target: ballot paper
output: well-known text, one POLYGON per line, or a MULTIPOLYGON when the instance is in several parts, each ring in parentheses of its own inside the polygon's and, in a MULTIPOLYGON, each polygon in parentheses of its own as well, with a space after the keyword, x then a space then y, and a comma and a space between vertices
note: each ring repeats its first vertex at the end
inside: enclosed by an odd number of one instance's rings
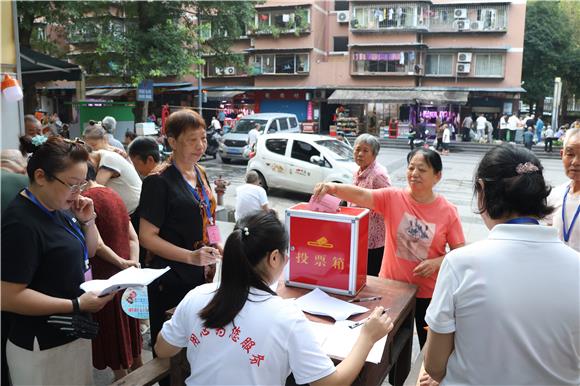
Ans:
POLYGON ((369 311, 369 309, 365 307, 340 300, 330 296, 318 288, 316 288, 310 292, 296 299, 296 303, 301 310, 315 315, 328 316, 337 321, 347 320, 352 315, 363 313, 369 311))
POLYGON ((117 291, 130 287, 141 286, 145 286, 164 274, 171 268, 167 267, 163 269, 151 269, 149 268, 141 269, 134 267, 130 267, 112 276, 106 280, 93 280, 82 283, 79 287, 86 292, 90 292, 90 291, 99 293, 99 296, 104 296, 117 291))
MULTIPOLYGON (((325 353, 330 357, 335 359, 342 360, 346 358, 352 349, 362 330, 362 326, 351 329, 348 326, 356 322, 348 321, 341 321, 334 324, 321 323, 315 322, 309 322, 317 340, 325 353)), ((388 335, 375 342, 365 361, 377 364, 381 362, 388 335)))
POLYGON ((314 199, 314 196, 311 196, 308 205, 308 209, 313 211, 331 213, 337 213, 339 210, 340 199, 329 194, 325 194, 317 200, 314 199))

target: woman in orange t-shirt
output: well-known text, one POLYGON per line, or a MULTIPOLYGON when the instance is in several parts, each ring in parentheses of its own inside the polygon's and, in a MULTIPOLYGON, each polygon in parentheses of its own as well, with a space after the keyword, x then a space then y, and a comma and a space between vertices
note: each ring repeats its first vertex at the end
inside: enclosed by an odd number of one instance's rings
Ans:
POLYGON ((465 240, 459 216, 456 207, 432 190, 442 177, 442 161, 438 153, 430 149, 418 148, 408 154, 407 180, 408 186, 404 188, 365 189, 350 185, 330 183, 321 183, 316 186, 314 192, 315 197, 320 197, 326 193, 330 194, 359 206, 366 207, 384 216, 386 231, 384 253, 379 277, 411 283, 418 286, 415 315, 416 328, 421 349, 426 342, 426 334, 424 316, 431 299, 438 271, 448 248, 455 249, 464 245, 465 240))

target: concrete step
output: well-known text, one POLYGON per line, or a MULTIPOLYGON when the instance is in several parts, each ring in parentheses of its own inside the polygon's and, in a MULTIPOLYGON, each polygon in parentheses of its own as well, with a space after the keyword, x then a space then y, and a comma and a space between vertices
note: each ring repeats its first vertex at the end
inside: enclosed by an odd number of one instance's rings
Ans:
MULTIPOLYGON (((450 152, 460 153, 462 152, 476 154, 484 154, 492 147, 497 145, 495 144, 483 144, 471 142, 451 142, 450 147, 450 152)), ((394 139, 386 138, 380 138, 381 147, 387 148, 408 149, 410 150, 409 146, 408 139, 404 138, 398 138, 394 139)), ((543 145, 533 145, 532 150, 539 159, 560 159, 560 146, 554 146, 552 153, 545 153, 543 145)), ((524 148, 523 144, 516 144, 515 146, 524 148)), ((431 140, 428 144, 432 144, 431 140)))

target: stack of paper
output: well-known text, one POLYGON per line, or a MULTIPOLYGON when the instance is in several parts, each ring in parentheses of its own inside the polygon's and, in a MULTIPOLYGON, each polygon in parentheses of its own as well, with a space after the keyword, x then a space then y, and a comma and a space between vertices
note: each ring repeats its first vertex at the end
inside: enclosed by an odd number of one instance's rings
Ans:
POLYGON ((86 292, 90 292, 90 291, 99 293, 99 296, 103 296, 129 287, 142 286, 146 286, 165 273, 171 268, 167 267, 163 269, 139 269, 135 267, 130 267, 112 276, 106 280, 93 280, 85 282, 80 285, 80 288, 86 292))
POLYGON ((302 311, 310 313, 315 315, 328 316, 337 321, 347 320, 352 315, 363 313, 369 311, 369 309, 365 307, 343 301, 330 296, 324 292, 317 288, 314 289, 314 290, 296 300, 296 304, 300 307, 302 311))
MULTIPOLYGON (((355 322, 349 321, 342 321, 334 324, 330 324, 311 322, 314 333, 323 350, 329 357, 341 360, 345 359, 352 349, 362 330, 362 326, 352 329, 347 327, 355 322)), ((377 364, 381 362, 388 335, 386 335, 374 344, 365 361, 377 364)))

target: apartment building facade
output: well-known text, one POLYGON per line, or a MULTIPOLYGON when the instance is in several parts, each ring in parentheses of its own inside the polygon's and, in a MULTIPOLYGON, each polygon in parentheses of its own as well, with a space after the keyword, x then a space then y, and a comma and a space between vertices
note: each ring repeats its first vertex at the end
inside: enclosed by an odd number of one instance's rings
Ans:
POLYGON ((233 49, 244 55, 246 66, 214 66, 211 56, 207 57, 203 85, 210 106, 261 112, 283 111, 296 113, 301 121, 317 123, 323 133, 332 125, 342 126, 344 130, 366 130, 377 133, 392 120, 397 120, 402 129, 421 116, 434 123, 436 118, 444 120, 460 120, 465 114, 482 112, 489 114, 511 113, 518 105, 520 94, 525 91, 521 86, 526 0, 452 0, 362 1, 270 0, 256 6, 255 24, 248 26, 247 35, 238 41, 233 49))

